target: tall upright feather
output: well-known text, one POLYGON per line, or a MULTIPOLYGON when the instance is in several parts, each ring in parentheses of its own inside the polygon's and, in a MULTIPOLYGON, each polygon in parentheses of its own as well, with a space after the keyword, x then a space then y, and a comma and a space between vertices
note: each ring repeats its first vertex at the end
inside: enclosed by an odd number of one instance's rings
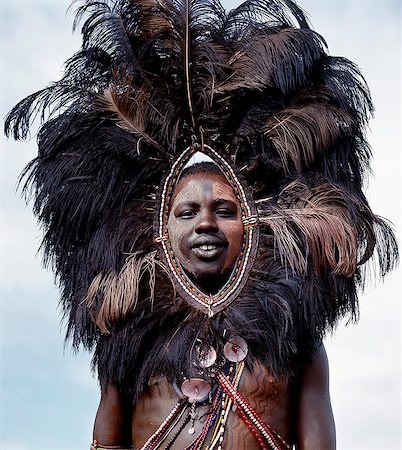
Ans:
POLYGON ((195 123, 193 107, 192 98, 191 88, 190 69, 190 34, 190 0, 184 0, 185 6, 185 59, 185 73, 186 93, 189 111, 190 112, 192 125, 195 129, 195 123))

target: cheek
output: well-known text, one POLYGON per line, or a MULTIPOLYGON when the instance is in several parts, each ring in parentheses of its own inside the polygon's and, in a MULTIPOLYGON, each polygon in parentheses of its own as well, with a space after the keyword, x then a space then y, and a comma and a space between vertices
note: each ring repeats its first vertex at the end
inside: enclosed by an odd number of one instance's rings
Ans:
POLYGON ((185 236, 185 230, 179 225, 177 221, 173 219, 174 220, 169 220, 168 225, 169 236, 171 243, 172 249, 176 256, 180 258, 180 254, 185 250, 185 245, 186 241, 185 236))
POLYGON ((235 223, 229 226, 228 226, 225 232, 226 237, 229 243, 229 245, 227 257, 228 261, 227 260, 228 265, 233 264, 237 257, 241 248, 243 241, 243 224, 235 223))

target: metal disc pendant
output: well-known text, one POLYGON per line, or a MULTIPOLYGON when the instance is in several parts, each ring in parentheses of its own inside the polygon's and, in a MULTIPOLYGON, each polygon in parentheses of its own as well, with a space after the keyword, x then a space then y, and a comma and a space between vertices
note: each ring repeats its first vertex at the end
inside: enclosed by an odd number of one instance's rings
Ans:
POLYGON ((190 427, 188 431, 189 434, 191 435, 195 433, 195 431, 194 427, 190 427))
POLYGON ((224 354, 227 360, 237 363, 245 359, 248 352, 248 348, 247 344, 244 339, 238 336, 230 338, 224 347, 224 354))
POLYGON ((191 378, 184 381, 181 386, 181 390, 183 394, 187 397, 190 403, 204 400, 208 396, 211 386, 206 380, 199 378, 191 378))
POLYGON ((204 347, 199 346, 196 350, 197 355, 196 358, 196 365, 203 368, 208 368, 212 366, 216 361, 217 357, 217 355, 216 351, 212 346, 204 347))

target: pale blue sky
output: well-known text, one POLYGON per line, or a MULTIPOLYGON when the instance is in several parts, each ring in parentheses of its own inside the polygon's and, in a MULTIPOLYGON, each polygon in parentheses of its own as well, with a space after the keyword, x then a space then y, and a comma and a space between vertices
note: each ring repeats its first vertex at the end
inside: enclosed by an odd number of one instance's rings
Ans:
MULTIPOLYGON (((98 402, 97 382, 91 378, 89 367, 90 355, 72 356, 69 348, 63 349, 63 330, 57 305, 58 290, 54 287, 52 274, 43 270, 40 265, 40 256, 36 256, 41 234, 30 211, 15 192, 17 176, 25 164, 36 155, 35 136, 29 142, 15 143, 2 138, 1 169, 1 236, 0 279, 1 321, 0 450, 50 449, 54 450, 87 449, 91 440, 92 426, 98 402)), ((386 279, 384 284, 371 288, 361 299, 361 320, 357 326, 339 326, 335 336, 327 341, 331 370, 331 391, 338 432, 338 449, 401 449, 401 342, 400 271, 386 279)), ((370 180, 368 196, 375 212, 390 219, 400 229, 400 180, 401 176, 400 143, 400 4, 398 0, 300 0, 299 4, 308 12, 315 29, 326 37, 331 54, 347 56, 360 66, 371 88, 376 108, 376 118, 371 122, 369 138, 374 150, 373 170, 376 177, 370 180)), ((1 3, 1 92, 0 105, 2 118, 17 101, 61 76, 63 63, 79 46, 79 35, 71 35, 72 13, 64 14, 70 1, 54 0, 16 0, 1 3)), ((227 0, 223 5, 230 7, 240 3, 227 0)))

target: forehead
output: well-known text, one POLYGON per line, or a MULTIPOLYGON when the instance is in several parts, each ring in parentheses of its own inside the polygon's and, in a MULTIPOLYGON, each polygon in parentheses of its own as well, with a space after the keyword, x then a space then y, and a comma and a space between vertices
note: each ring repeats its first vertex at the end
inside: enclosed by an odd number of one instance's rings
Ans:
POLYGON ((173 199, 173 204, 184 200, 201 201, 207 197, 213 200, 218 199, 224 199, 239 203, 239 201, 232 187, 223 174, 212 172, 201 172, 197 173, 189 174, 179 181, 179 182, 175 188, 173 199))

